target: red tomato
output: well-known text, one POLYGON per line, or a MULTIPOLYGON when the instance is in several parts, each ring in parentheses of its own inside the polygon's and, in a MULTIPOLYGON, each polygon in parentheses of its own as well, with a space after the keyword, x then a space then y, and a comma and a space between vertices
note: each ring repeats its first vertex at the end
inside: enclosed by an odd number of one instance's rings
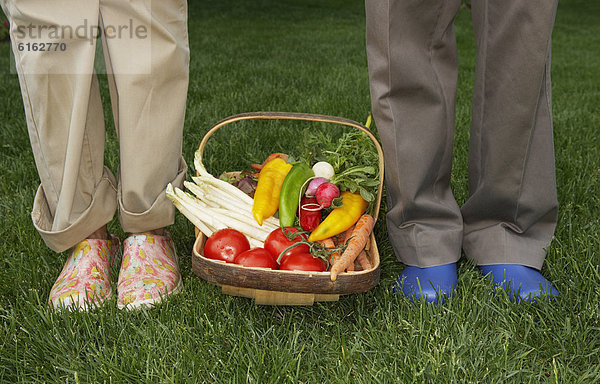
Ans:
POLYGON ((204 256, 211 259, 220 260, 224 261, 228 263, 233 263, 235 257, 241 253, 250 249, 250 245, 248 239, 240 232, 234 229, 225 228, 214 232, 206 241, 204 247, 204 256))
MULTIPOLYGON (((305 235, 301 234, 297 234, 293 240, 288 240, 286 234, 291 237, 293 237, 295 232, 299 232, 299 229, 292 227, 285 227, 281 228, 278 228, 272 231, 265 240, 264 248, 272 254, 275 259, 277 259, 281 253, 288 247, 293 244, 307 239, 305 235)), ((309 253, 310 250, 308 244, 303 244, 296 246, 285 253, 280 262, 283 262, 283 260, 293 254, 309 253)))
POLYGON ((315 258, 309 253, 302 253, 298 254, 291 255, 281 262, 279 270, 288 270, 309 271, 324 272, 326 269, 325 263, 319 258, 315 258))
POLYGON ((274 269, 279 269, 279 265, 268 251, 263 248, 254 248, 243 252, 235 257, 234 263, 242 265, 246 267, 260 267, 274 269))

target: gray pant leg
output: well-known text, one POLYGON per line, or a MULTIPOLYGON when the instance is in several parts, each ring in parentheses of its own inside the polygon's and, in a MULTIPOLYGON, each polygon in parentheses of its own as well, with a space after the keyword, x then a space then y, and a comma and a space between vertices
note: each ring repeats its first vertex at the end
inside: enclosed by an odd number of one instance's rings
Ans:
POLYGON ((465 232, 463 244, 466 255, 478 264, 521 264, 541 269, 545 256, 545 249, 553 236, 557 217, 557 201, 552 128, 550 73, 550 42, 556 8, 556 1, 540 0, 508 0, 498 1, 472 0, 472 7, 477 46, 477 60, 469 159, 469 199, 462 208, 465 232))
POLYGON ((424 1, 394 0, 384 1, 366 0, 367 32, 367 50, 373 113, 381 137, 385 160, 385 181, 388 203, 387 219, 389 236, 397 257, 405 264, 426 267, 456 262, 460 257, 463 228, 461 213, 450 189, 450 183, 457 76, 457 55, 453 21, 460 4, 460 0, 428 0, 424 1))

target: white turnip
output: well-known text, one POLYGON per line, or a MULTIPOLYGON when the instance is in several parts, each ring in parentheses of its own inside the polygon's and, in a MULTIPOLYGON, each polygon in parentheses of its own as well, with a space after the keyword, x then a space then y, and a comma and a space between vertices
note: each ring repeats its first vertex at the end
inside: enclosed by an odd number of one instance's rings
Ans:
POLYGON ((319 161, 313 165, 312 169, 316 177, 321 177, 325 178, 329 181, 335 174, 335 172, 333 166, 327 162, 323 161, 319 161))

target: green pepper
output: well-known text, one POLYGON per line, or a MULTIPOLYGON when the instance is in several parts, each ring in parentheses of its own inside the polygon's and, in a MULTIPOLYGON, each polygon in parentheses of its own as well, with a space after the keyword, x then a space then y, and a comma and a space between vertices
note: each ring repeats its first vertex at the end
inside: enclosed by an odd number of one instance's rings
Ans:
POLYGON ((308 179, 314 176, 314 172, 306 163, 302 162, 294 165, 284 179, 281 189, 279 207, 279 218, 281 227, 293 226, 294 224, 300 196, 303 192, 303 186, 308 179))

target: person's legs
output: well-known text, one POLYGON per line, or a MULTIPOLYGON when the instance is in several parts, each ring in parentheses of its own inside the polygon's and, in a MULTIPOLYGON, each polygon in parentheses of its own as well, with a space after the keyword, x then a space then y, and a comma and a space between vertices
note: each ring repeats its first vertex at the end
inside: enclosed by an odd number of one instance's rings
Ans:
MULTIPOLYGON (((419 1, 392 0, 388 1, 366 1, 367 31, 367 50, 373 114, 380 134, 385 157, 385 180, 388 203, 387 223, 390 240, 398 259, 408 265, 401 279, 416 276, 414 281, 405 281, 405 286, 418 286, 416 279, 423 268, 455 264, 460 257, 463 228, 461 213, 450 188, 457 75, 457 55, 453 21, 460 4, 460 0, 419 1)), ((450 281, 442 288, 449 291, 456 282, 456 267, 452 265, 443 269, 443 276, 434 277, 430 284, 439 288, 442 281, 450 281)), ((420 281, 421 288, 429 282, 420 281)))
POLYGON ((49 304, 55 307, 86 308, 92 303, 99 304, 112 295, 110 287, 110 264, 118 248, 118 242, 106 232, 106 224, 113 218, 117 205, 115 179, 103 164, 105 139, 104 120, 97 79, 93 71, 95 44, 92 30, 98 19, 98 3, 93 1, 66 0, 46 1, 3 1, 2 5, 11 22, 11 37, 23 98, 31 144, 41 183, 35 198, 32 213, 33 224, 49 247, 56 252, 71 249, 65 265, 49 294, 49 304), (34 44, 38 46, 53 43, 48 49, 33 49, 34 44))
POLYGON ((182 157, 182 137, 189 73, 189 53, 187 33, 187 4, 185 0, 154 1, 146 0, 127 2, 116 0, 100 0, 101 18, 104 30, 103 43, 109 73, 114 116, 120 143, 119 191, 118 196, 120 222, 123 229, 132 234, 124 243, 124 255, 118 282, 119 308, 153 304, 165 295, 178 292, 182 287, 174 247, 169 233, 162 229, 173 223, 175 209, 164 193, 168 183, 181 187, 188 169, 182 157))
POLYGON ((41 183, 35 198, 32 215, 34 225, 48 246, 55 251, 61 252, 70 248, 107 223, 113 218, 116 207, 116 185, 113 175, 103 166, 105 137, 103 112, 96 78, 93 69, 95 42, 89 35, 89 26, 98 22, 98 5, 92 1, 61 0, 57 1, 9 1, 4 5, 11 22, 11 35, 32 148, 41 183), (33 51, 17 49, 17 43, 33 43, 48 42, 65 43, 66 50, 33 51), (81 27, 77 35, 77 27, 88 25, 85 35, 81 27))
MULTIPOLYGON (((506 272, 518 267, 521 272, 506 274, 529 279, 546 286, 546 282, 537 271, 541 268, 556 225, 558 205, 557 201, 551 114, 550 43, 556 8, 556 1, 535 0, 531 1, 512 0, 497 2, 482 0, 473 0, 472 4, 473 18, 477 49, 477 59, 469 158, 469 199, 462 208, 465 231, 463 245, 467 257, 481 266, 487 265, 486 273, 491 273, 496 284, 502 284, 506 272)), ((513 281, 516 288, 526 282, 513 281)), ((548 292, 545 287, 537 292, 548 292)))
POLYGON ((182 157, 182 138, 189 73, 189 52, 187 36, 187 4, 185 0, 154 1, 142 0, 127 2, 116 0, 100 0, 102 26, 107 32, 103 39, 106 59, 109 70, 114 116, 120 143, 119 191, 118 198, 120 223, 125 232, 138 233, 159 229, 172 224, 174 220, 175 208, 165 195, 166 184, 181 186, 186 174, 187 167, 182 157))

